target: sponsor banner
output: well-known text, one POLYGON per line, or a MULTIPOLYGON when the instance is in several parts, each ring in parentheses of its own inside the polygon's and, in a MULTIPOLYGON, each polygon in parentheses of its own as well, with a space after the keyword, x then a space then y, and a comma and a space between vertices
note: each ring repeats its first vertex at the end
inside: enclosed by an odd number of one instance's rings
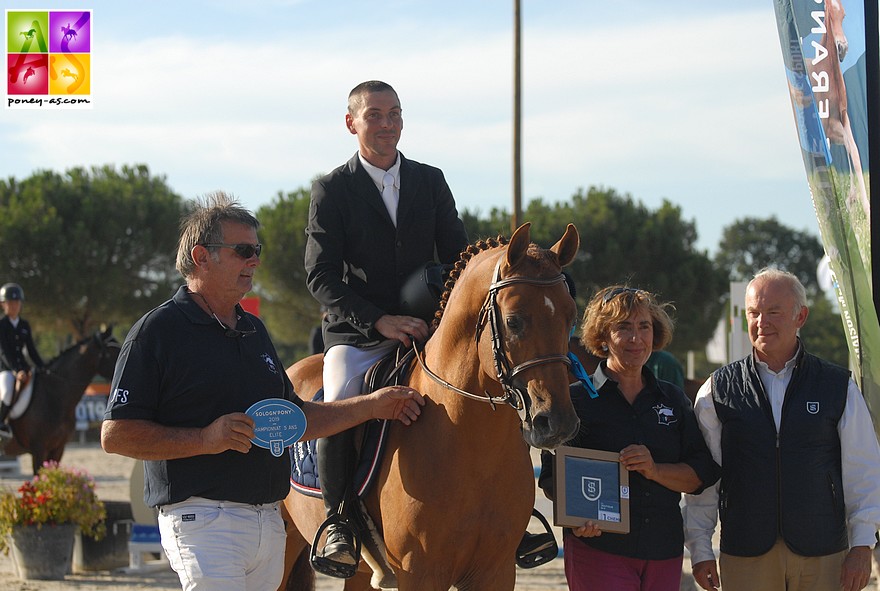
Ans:
POLYGON ((778 28, 795 121, 809 186, 823 244, 829 257, 855 378, 861 387, 873 415, 876 430, 880 431, 880 327, 873 299, 872 283, 870 190, 866 60, 868 51, 878 52, 876 43, 866 47, 865 6, 862 0, 774 0, 778 28))

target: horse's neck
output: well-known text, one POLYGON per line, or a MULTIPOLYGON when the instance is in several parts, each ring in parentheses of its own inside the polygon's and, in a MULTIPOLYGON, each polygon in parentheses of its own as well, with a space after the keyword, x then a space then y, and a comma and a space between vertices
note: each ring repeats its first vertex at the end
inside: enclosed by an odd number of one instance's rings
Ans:
POLYGON ((48 368, 50 373, 57 377, 72 383, 81 384, 87 384, 95 376, 97 360, 91 360, 88 352, 84 355, 80 353, 78 346, 66 352, 49 364, 48 368))
MULTIPOLYGON (((440 384, 432 378, 417 364, 414 369, 409 383, 435 403, 443 407, 445 416, 441 419, 458 431, 456 436, 464 445, 472 446, 475 438, 479 441, 481 446, 522 441, 518 416, 511 406, 499 401, 493 405, 486 401, 472 399, 440 384)), ((436 375, 450 384, 475 396, 486 398, 486 391, 497 397, 501 395, 499 384, 482 371, 476 349, 477 345, 472 339, 461 339, 452 342, 442 340, 443 335, 438 330, 425 347, 425 364, 436 375)))

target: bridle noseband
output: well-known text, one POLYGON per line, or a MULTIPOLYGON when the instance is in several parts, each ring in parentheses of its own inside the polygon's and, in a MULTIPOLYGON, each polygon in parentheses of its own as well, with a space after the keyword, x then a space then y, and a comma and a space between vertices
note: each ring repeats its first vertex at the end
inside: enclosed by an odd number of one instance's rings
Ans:
POLYGON ((544 364, 558 362, 570 367, 571 363, 566 354, 554 354, 538 357, 516 365, 511 369, 509 360, 505 354, 500 323, 500 312, 497 301, 498 292, 507 287, 518 284, 526 284, 538 286, 551 286, 566 281, 562 273, 552 278, 544 279, 521 277, 500 278, 500 270, 503 257, 496 264, 493 275, 493 279, 479 314, 475 331, 475 343, 479 342, 483 330, 488 323, 491 333, 493 357, 497 380, 501 385, 504 392, 504 396, 494 397, 484 391, 485 396, 476 395, 458 388, 449 383, 430 370, 423 359, 423 354, 416 349, 416 356, 423 370, 437 383, 468 398, 490 403, 494 411, 496 403, 507 403, 516 410, 523 424, 531 423, 530 401, 527 393, 513 383, 514 378, 523 371, 544 364))

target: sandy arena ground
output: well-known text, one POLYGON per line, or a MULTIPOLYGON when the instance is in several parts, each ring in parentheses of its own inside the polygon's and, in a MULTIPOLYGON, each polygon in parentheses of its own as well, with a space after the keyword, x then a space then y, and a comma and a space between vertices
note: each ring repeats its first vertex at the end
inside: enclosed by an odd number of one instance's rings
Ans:
MULTIPOLYGON (((0 591, 58 591, 72 589, 84 591, 120 591, 136 589, 179 589, 179 580, 170 568, 160 566, 146 573, 126 574, 120 569, 114 572, 102 571, 87 574, 67 575, 64 581, 22 581, 17 578, 11 558, 0 555, 0 591)), ((84 469, 95 478, 97 493, 102 500, 130 502, 129 479, 135 461, 116 455, 105 454, 97 443, 86 443, 73 443, 68 446, 61 464, 84 469)), ((556 559, 547 565, 530 570, 518 570, 517 591, 559 591, 567 588, 563 572, 562 559, 556 559)), ((18 469, 0 472, 0 486, 14 489, 32 476, 30 455, 24 455, 18 458, 18 469)), ((322 591, 338 591, 342 589, 342 581, 319 576, 317 590, 322 591)), ((691 578, 685 576, 680 589, 689 591, 698 589, 691 578)), ((880 591, 877 582, 878 567, 875 562, 874 575, 867 589, 871 591, 880 591)), ((538 506, 546 516, 550 516, 549 504, 544 504, 542 495, 538 506)), ((686 562, 684 570, 689 574, 690 566, 686 562)))

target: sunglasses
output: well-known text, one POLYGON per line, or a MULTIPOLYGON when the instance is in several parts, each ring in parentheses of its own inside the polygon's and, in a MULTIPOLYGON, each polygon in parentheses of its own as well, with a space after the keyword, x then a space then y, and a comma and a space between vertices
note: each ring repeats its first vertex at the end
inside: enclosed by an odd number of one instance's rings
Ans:
POLYGON ((232 249, 240 257, 244 259, 249 259, 255 256, 259 257, 262 250, 262 244, 257 244, 241 243, 237 244, 215 243, 211 243, 207 244, 203 244, 204 247, 223 247, 232 249))
POLYGON ((606 293, 603 297, 602 304, 603 306, 620 294, 637 294, 642 293, 642 290, 634 288, 615 288, 606 293))
POLYGON ((250 336, 256 333, 255 326, 250 330, 238 330, 227 326, 217 317, 216 313, 212 313, 213 318, 217 321, 224 330, 225 336, 231 338, 241 338, 250 336))

